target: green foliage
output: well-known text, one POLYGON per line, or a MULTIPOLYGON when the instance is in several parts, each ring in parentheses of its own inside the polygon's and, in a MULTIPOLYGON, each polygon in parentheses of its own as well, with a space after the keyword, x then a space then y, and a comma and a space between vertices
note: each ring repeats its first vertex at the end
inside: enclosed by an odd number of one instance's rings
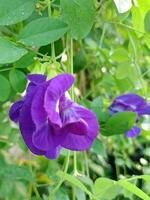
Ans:
POLYGON ((73 185, 80 188, 80 189, 86 193, 90 196, 92 196, 92 194, 80 180, 76 177, 69 174, 64 174, 63 172, 59 171, 58 173, 58 177, 59 176, 65 180, 69 182, 73 185))
POLYGON ((6 101, 8 99, 10 92, 11 89, 10 86, 9 82, 4 76, 0 75, 0 101, 6 101))
POLYGON ((150 64, 150 0, 110 0, 106 1, 102 0, 14 0, 0 0, 0 199, 7 200, 47 200, 52 198, 55 200, 67 200, 71 199, 78 200, 135 200, 139 199, 150 200, 150 169, 149 165, 150 155, 150 150, 149 146, 150 136, 149 132, 150 128, 149 124, 150 120, 148 116, 143 117, 138 123, 141 130, 141 135, 133 139, 128 139, 125 134, 129 130, 135 125, 137 116, 134 112, 122 112, 110 117, 109 107, 115 97, 124 93, 135 93, 141 95, 149 101, 150 97, 150 72, 149 68, 150 64), (63 148, 59 159, 50 161, 43 157, 32 155, 28 150, 22 139, 18 126, 11 122, 8 117, 9 109, 13 102, 17 101, 25 90, 27 82, 26 76, 30 73, 45 74, 50 78, 57 74, 71 71, 70 67, 72 60, 76 82, 74 86, 75 100, 96 113, 100 126, 100 132, 89 151, 77 153, 77 163, 75 163, 75 154, 71 151, 67 173, 62 172, 65 166, 64 161, 68 155, 68 150, 63 148), (51 196, 54 187, 57 191, 51 196))
POLYGON ((66 24, 60 20, 59 19, 47 18, 49 17, 45 18, 37 19, 28 24, 21 32, 18 38, 23 44, 28 45, 35 47, 38 47, 46 45, 55 41, 61 38, 67 30, 68 28, 66 24))
POLYGON ((0 25, 8 25, 15 24, 22 21, 26 19, 31 15, 35 8, 35 0, 25 0, 27 1, 21 0, 15 0, 11 1, 7 0, 1 0, 0 3, 0 25))
POLYGON ((98 139, 96 139, 93 144, 91 148, 92 152, 96 153, 98 155, 102 155, 103 157, 107 157, 106 151, 104 146, 102 142, 98 139))
POLYGON ((0 63, 3 64, 8 63, 12 63, 21 58, 23 55, 27 53, 27 50, 18 46, 14 43, 3 37, 0 37, 0 63))
POLYGON ((121 192, 121 188, 118 186, 117 182, 107 178, 98 178, 95 183, 94 186, 95 193, 97 198, 101 199, 104 198, 107 200, 109 200, 113 199, 121 192))
POLYGON ((108 120, 105 125, 104 132, 103 130, 102 134, 107 136, 119 134, 123 134, 130 130, 133 126, 136 120, 137 115, 135 114, 137 113, 131 112, 121 112, 119 113, 119 112, 117 113, 108 119, 108 120))
POLYGON ((71 32, 71 34, 75 39, 79 39, 83 38, 88 34, 91 29, 94 22, 95 13, 94 0, 72 0, 74 1, 66 0, 60 0, 60 5, 61 7, 63 20, 67 23, 71 32))
POLYGON ((13 181, 14 180, 18 180, 22 179, 28 181, 33 181, 34 179, 34 174, 32 173, 31 172, 28 167, 20 167, 16 165, 2 165, 1 163, 0 168, 1 166, 0 177, 6 178, 13 181))
POLYGON ((144 21, 145 31, 149 33, 150 33, 150 11, 148 11, 145 17, 144 21))
POLYGON ((120 187, 121 186, 132 193, 133 193, 140 198, 144 200, 150 200, 150 197, 141 190, 136 186, 135 185, 131 183, 126 181, 127 180, 120 180, 119 183, 120 187))
POLYGON ((34 57, 36 54, 33 52, 29 52, 22 57, 15 63, 15 67, 18 68, 26 68, 33 64, 35 62, 34 57))
POLYGON ((20 93, 24 91, 25 89, 26 84, 27 82, 26 77, 24 73, 16 69, 12 69, 9 73, 9 79, 11 84, 13 88, 16 92, 20 92, 20 93))

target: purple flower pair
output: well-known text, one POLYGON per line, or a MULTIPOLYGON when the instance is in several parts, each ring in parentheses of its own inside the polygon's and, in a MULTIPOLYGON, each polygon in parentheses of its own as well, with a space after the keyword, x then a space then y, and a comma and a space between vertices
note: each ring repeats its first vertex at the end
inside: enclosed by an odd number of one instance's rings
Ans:
MULTIPOLYGON (((118 112, 129 111, 138 113, 137 114, 137 118, 135 124, 137 123, 142 115, 150 115, 150 107, 144 98, 140 96, 135 94, 129 93, 130 94, 121 95, 123 96, 118 96, 113 102, 109 108, 110 114, 111 115, 113 115, 118 112)), ((131 137, 131 138, 136 136, 140 134, 141 130, 138 126, 134 125, 132 129, 127 132, 126 133, 127 137, 131 137)))
POLYGON ((27 88, 26 94, 24 98, 17 102, 13 104, 11 108, 9 113, 11 120, 19 123, 20 130, 23 138, 26 144, 31 151, 35 154, 39 155, 43 155, 50 159, 55 159, 59 154, 62 147, 68 149, 75 151, 81 151, 90 148, 99 131, 99 127, 97 119, 94 113, 90 110, 76 103, 70 99, 67 90, 71 87, 74 82, 74 77, 70 74, 62 74, 57 76, 52 79, 47 81, 45 75, 29 75, 28 79, 30 82, 27 88))

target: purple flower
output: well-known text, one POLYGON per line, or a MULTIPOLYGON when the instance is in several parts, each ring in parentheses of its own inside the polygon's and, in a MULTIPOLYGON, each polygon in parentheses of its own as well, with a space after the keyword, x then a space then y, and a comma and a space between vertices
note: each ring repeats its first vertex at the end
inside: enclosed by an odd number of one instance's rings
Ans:
MULTIPOLYGON (((113 115, 118 112, 129 111, 138 113, 137 114, 137 118, 135 123, 137 123, 142 115, 150 115, 150 107, 144 98, 140 96, 135 94, 129 93, 130 94, 121 95, 123 96, 118 96, 113 102, 109 108, 110 114, 111 115, 113 115)), ((140 128, 135 125, 132 129, 127 132, 126 131, 126 136, 131 138, 136 136, 140 134, 141 130, 140 128)))
POLYGON ((26 144, 31 151, 35 154, 39 155, 43 155, 50 159, 55 159, 59 154, 62 147, 68 149, 76 151, 81 151, 90 148, 99 131, 99 127, 97 119, 94 113, 90 110, 76 103, 70 99, 67 90, 71 87, 74 82, 74 77, 70 74, 62 74, 57 76, 50 80, 46 81, 47 76, 43 75, 28 75, 28 79, 30 82, 27 89, 25 97, 21 100, 13 104, 9 113, 11 121, 12 120, 19 123, 20 130, 23 138, 26 144))

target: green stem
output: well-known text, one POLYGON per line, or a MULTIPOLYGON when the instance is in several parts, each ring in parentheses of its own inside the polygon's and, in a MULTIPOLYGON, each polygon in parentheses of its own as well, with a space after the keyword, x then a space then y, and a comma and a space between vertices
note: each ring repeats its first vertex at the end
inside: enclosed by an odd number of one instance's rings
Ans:
POLYGON ((74 164, 74 175, 77 176, 78 175, 77 164, 77 152, 74 152, 73 162, 74 164))
POLYGON ((86 173, 88 177, 90 177, 89 172, 88 160, 86 151, 84 151, 85 164, 86 168, 86 173))
POLYGON ((140 67, 138 63, 138 58, 136 46, 135 47, 134 41, 132 37, 132 36, 128 30, 128 35, 131 43, 132 49, 133 47, 134 56, 134 60, 135 66, 139 80, 141 85, 143 89, 142 92, 143 90, 143 95, 147 94, 146 93, 144 83, 142 77, 142 75, 140 67))
MULTIPOLYGON (((73 74, 73 70, 74 72, 73 67, 73 39, 71 36, 70 41, 70 68, 69 72, 72 74, 73 74)), ((74 152, 74 175, 77 175, 78 174, 77 167, 77 154, 78 153, 74 152)), ((72 85, 71 92, 71 99, 75 100, 74 99, 74 88, 72 85)))
POLYGON ((104 38, 106 30, 106 24, 104 23, 103 29, 100 40, 100 48, 102 48, 104 38))
MULTIPOLYGON (((71 37, 70 42, 70 72, 72 75, 74 70, 73 69, 73 40, 71 37)), ((71 92, 71 97, 74 101, 74 88, 72 85, 71 92)))
POLYGON ((49 196, 49 200, 52 200, 53 198, 53 196, 60 187, 64 181, 65 175, 67 172, 69 165, 70 155, 70 151, 68 151, 68 154, 66 158, 65 166, 64 171, 64 175, 60 180, 56 186, 51 192, 51 195, 49 196))
MULTIPOLYGON (((54 43, 51 43, 51 55, 53 63, 57 62, 56 61, 55 51, 55 47, 54 43)), ((51 5, 52 1, 51 0, 47 0, 48 14, 49 17, 53 16, 52 15, 51 5)))
POLYGON ((76 200, 76 193, 74 185, 72 188, 72 200, 76 200))
POLYGON ((10 67, 10 68, 1 69, 0 72, 7 71, 12 70, 10 69, 14 69, 14 67, 10 67))
POLYGON ((40 195, 35 184, 33 184, 33 189, 35 193, 37 198, 40 198, 40 195))

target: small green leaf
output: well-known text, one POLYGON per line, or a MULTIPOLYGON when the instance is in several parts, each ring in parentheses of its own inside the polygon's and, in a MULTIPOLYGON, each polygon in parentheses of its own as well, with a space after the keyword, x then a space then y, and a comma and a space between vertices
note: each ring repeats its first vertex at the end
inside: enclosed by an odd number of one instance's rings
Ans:
POLYGON ((71 0, 73 1, 67 0, 60 0, 60 4, 62 12, 62 15, 64 20, 68 25, 71 31, 71 35, 76 39, 80 39, 85 37, 90 31, 94 22, 95 12, 94 1, 92 0, 71 0))
POLYGON ((27 53, 27 50, 23 48, 19 47, 14 43, 10 41, 3 37, 0 37, 0 62, 1 64, 12 63, 16 61, 21 58, 21 57, 27 53))
POLYGON ((15 63, 15 67, 18 68, 26 68, 31 65, 35 62, 34 57, 36 54, 34 52, 30 52, 25 55, 15 63))
POLYGON ((10 86, 9 82, 4 76, 0 75, 0 101, 2 101, 2 102, 7 100, 10 94, 10 86))
POLYGON ((91 151, 97 154, 98 155, 100 155, 104 157, 107 157, 106 151, 102 142, 98 139, 96 139, 93 144, 91 148, 91 151))
POLYGON ((95 193, 97 198, 103 198, 107 200, 111 200, 115 198, 120 193, 121 189, 118 185, 119 184, 115 181, 107 178, 99 178, 97 179, 96 180, 94 186, 95 193))
POLYGON ((84 53, 82 52, 84 51, 78 51, 75 55, 73 59, 74 59, 74 72, 76 73, 80 71, 85 67, 86 63, 86 58, 84 53))
POLYGON ((150 200, 150 197, 135 185, 125 180, 121 180, 117 182, 119 183, 118 184, 126 190, 127 190, 132 193, 139 197, 140 198, 144 200, 150 200))
POLYGON ((9 25, 17 23, 22 21, 26 19, 31 15, 34 10, 35 6, 35 0, 12 0, 14 1, 6 0, 0 0, 0 25, 9 25))
POLYGON ((12 69, 9 73, 9 79, 11 84, 13 88, 16 92, 20 92, 20 93, 24 91, 26 86, 27 81, 26 78, 25 74, 23 72, 16 69, 12 69))
POLYGON ((73 185, 79 188, 90 196, 92 195, 90 191, 85 187, 87 186, 83 186, 85 185, 78 179, 77 178, 77 177, 71 175, 66 173, 65 175, 62 171, 60 171, 56 174, 65 180, 69 182, 73 185))
POLYGON ((34 179, 34 175, 30 172, 29 168, 24 166, 20 167, 16 165, 12 165, 0 164, 0 177, 4 177, 12 180, 20 180, 33 181, 34 179))
POLYGON ((107 136, 114 135, 123 134, 127 132, 127 131, 131 129, 134 124, 136 120, 137 115, 135 114, 137 113, 131 112, 119 112, 117 113, 108 119, 108 120, 105 125, 105 130, 102 134, 107 136))
POLYGON ((137 176, 140 178, 144 180, 145 181, 150 182, 150 175, 140 175, 142 176, 137 176))
POLYGON ((149 10, 146 15, 144 19, 144 27, 146 32, 149 33, 150 33, 150 10, 149 10))
POLYGON ((110 58, 114 61, 120 63, 129 61, 129 58, 127 50, 123 48, 117 48, 119 49, 115 49, 111 55, 111 57, 110 58))
POLYGON ((23 44, 28 45, 35 47, 38 47, 46 45, 55 41, 59 39, 67 32, 68 28, 68 26, 63 22, 59 19, 53 18, 43 17, 45 18, 40 18, 33 21, 28 24, 25 27, 21 32, 18 38, 23 44))
POLYGON ((69 197, 67 193, 64 189, 60 188, 59 187, 59 191, 58 189, 56 193, 55 192, 54 200, 69 200, 69 197))

